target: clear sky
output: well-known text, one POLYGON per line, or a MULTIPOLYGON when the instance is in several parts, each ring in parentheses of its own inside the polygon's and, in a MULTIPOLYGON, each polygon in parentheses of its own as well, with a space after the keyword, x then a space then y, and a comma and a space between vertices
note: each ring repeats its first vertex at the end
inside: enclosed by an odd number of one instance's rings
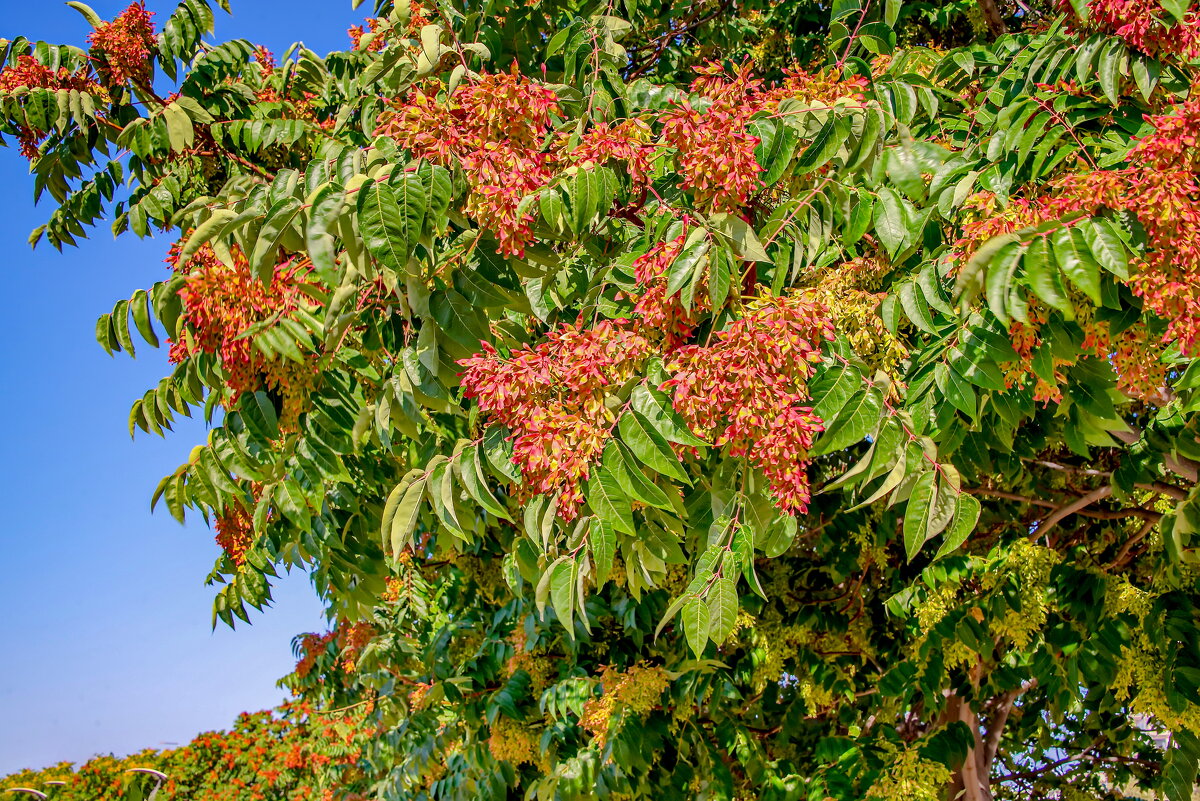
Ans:
MULTIPOLYGON (((165 440, 141 433, 131 442, 126 424, 130 403, 167 373, 165 349, 139 348, 136 362, 123 353, 111 358, 94 342, 94 321, 118 300, 164 276, 167 240, 114 239, 104 226, 79 248, 60 254, 44 244, 30 251, 26 236, 50 211, 34 207, 27 165, 14 148, 0 149, 0 277, 4 284, 0 320, 0 604, 0 776, 20 768, 185 742, 201 731, 227 727, 239 711, 267 708, 284 698, 274 681, 291 669, 290 638, 297 632, 324 629, 323 614, 305 575, 290 576, 276 591, 276 607, 235 631, 210 628, 211 591, 202 584, 219 550, 201 520, 181 527, 162 509, 151 516, 148 501, 158 479, 181 463, 204 434, 202 423, 186 420, 165 440)), ((246 38, 280 52, 297 39, 319 53, 346 46, 346 29, 369 11, 369 2, 355 12, 347 0, 232 0, 233 17, 218 11, 215 39, 246 38)), ((0 0, 0 34, 82 45, 88 28, 81 15, 61 3, 0 0)), ((108 20, 128 2, 91 0, 90 5, 108 20)), ((151 0, 147 4, 161 23, 176 3, 151 0)))

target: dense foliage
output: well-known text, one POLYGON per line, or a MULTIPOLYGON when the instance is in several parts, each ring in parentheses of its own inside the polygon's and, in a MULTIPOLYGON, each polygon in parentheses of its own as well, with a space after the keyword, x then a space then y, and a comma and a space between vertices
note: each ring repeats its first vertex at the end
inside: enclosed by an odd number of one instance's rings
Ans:
MULTIPOLYGON (((47 794, 49 801, 145 801, 157 788, 159 798, 195 801, 314 801, 318 799, 350 798, 337 788, 362 776, 358 763, 364 742, 376 733, 361 711, 323 714, 302 703, 287 703, 274 710, 241 714, 230 731, 205 732, 183 747, 158 751, 151 748, 125 757, 97 756, 79 766, 63 763, 38 770, 26 770, 0 778, 0 793, 13 788, 24 788, 47 794), (161 782, 148 770, 167 777, 161 782)), ((4 794, 6 798, 28 798, 32 796, 4 794)))
POLYGON ((165 278, 119 302, 96 330, 109 352, 169 341, 172 372, 132 406, 129 429, 164 434, 178 414, 203 413, 211 433, 153 495, 181 520, 189 508, 213 523, 221 546, 214 617, 231 625, 265 604, 279 569, 305 568, 328 603, 333 630, 300 638, 292 687, 313 703, 367 708, 378 729, 338 788, 387 799, 1104 798, 1135 791, 1188 799, 1200 760, 1200 490, 1200 157, 1199 10, 1184 0, 1080 0, 1051 4, 586 0, 378 5, 347 51, 320 56, 299 45, 278 59, 245 41, 206 44, 214 16, 203 0, 185 0, 159 27, 137 3, 110 23, 72 2, 96 27, 85 49, 19 40, 1 42, 0 126, 30 159, 36 190, 56 207, 34 238, 61 248, 106 218, 115 232, 173 240, 165 278))

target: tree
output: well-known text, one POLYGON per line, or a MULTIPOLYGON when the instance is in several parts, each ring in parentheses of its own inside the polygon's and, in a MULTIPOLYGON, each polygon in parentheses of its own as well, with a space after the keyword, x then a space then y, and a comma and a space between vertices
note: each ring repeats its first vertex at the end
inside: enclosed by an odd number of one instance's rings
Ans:
POLYGON ((202 733, 182 747, 160 751, 148 749, 124 757, 96 756, 76 768, 67 762, 37 770, 25 770, 0 779, 0 792, 21 787, 45 793, 50 801, 141 801, 155 797, 198 801, 329 801, 334 798, 351 798, 337 788, 362 776, 357 764, 363 741, 375 734, 374 727, 361 710, 323 715, 304 703, 290 702, 271 710, 240 714, 231 730, 202 733), (159 781, 145 772, 148 768, 165 775, 158 796, 151 796, 159 781))
POLYGON ((942 799, 1115 797, 1123 787, 1188 799, 1200 759, 1200 642, 1198 636, 1200 221, 1197 73, 1200 11, 1180 0, 1080 0, 1059 5, 707 2, 380 3, 349 49, 322 57, 298 45, 279 59, 245 41, 205 43, 214 15, 203 0, 185 0, 158 30, 137 3, 111 23, 72 2, 95 26, 88 48, 6 41, 0 109, 56 210, 33 238, 61 248, 109 217, 114 231, 174 238, 168 277, 118 303, 96 330, 110 352, 170 341, 171 374, 132 406, 129 429, 164 434, 178 414, 204 413, 210 436, 153 494, 180 520, 188 508, 213 523, 224 552, 212 573, 215 625, 263 608, 279 569, 310 570, 335 628, 297 640, 301 664, 287 682, 316 703, 371 706, 383 733, 364 747, 361 777, 341 786, 383 798, 942 799))

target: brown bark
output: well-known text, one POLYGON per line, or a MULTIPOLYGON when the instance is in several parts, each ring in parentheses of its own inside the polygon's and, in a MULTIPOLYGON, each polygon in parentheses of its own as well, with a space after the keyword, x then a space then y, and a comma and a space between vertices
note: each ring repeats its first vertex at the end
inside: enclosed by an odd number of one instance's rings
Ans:
POLYGON ((978 4, 988 28, 993 37, 998 37, 1007 32, 1007 27, 998 6, 994 0, 978 0, 978 4))

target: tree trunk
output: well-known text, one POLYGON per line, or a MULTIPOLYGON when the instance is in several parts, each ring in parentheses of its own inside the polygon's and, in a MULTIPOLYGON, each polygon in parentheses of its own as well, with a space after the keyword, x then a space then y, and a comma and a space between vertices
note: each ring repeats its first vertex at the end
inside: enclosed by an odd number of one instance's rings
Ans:
POLYGON ((1007 27, 995 0, 978 0, 978 4, 988 28, 993 37, 999 37, 1007 32, 1007 27))
POLYGON ((980 729, 980 719, 969 705, 956 695, 949 697, 945 718, 951 721, 958 719, 968 726, 973 735, 974 743, 969 749, 963 762, 953 777, 947 793, 947 801, 995 801, 990 788, 990 762, 980 729))

